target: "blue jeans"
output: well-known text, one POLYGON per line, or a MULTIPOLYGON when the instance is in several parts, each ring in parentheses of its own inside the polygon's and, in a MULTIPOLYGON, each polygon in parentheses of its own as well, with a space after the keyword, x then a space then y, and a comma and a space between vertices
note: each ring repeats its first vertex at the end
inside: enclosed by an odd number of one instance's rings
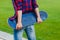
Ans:
POLYGON ((31 26, 28 26, 20 30, 15 30, 14 28, 14 40, 22 40, 23 35, 22 37, 23 34, 23 31, 25 31, 27 35, 28 40, 36 40, 35 32, 34 27, 34 25, 29 25, 31 26))

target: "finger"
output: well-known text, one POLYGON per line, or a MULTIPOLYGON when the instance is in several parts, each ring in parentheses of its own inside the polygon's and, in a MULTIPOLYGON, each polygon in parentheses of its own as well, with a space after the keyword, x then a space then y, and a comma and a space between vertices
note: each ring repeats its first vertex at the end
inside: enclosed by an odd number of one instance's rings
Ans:
POLYGON ((20 26, 21 27, 17 26, 16 29, 19 30, 23 28, 20 26))
POLYGON ((19 29, 17 25, 16 27, 17 31, 19 29))
POLYGON ((38 23, 41 23, 41 21, 38 21, 38 23))
POLYGON ((21 29, 17 27, 16 30, 17 30, 21 29))

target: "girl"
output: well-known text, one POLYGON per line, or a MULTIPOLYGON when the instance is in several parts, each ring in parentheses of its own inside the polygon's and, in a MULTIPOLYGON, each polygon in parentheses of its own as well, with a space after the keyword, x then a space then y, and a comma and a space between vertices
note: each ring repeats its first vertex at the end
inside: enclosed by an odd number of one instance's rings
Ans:
POLYGON ((42 21, 39 14, 38 6, 36 2, 36 0, 11 0, 13 1, 13 5, 15 10, 15 15, 12 17, 11 18, 12 20, 16 18, 17 18, 16 30, 15 28, 14 31, 14 40, 22 40, 23 31, 25 31, 27 35, 28 39, 29 40, 36 40, 35 32, 34 27, 34 25, 31 25, 26 27, 22 29, 22 21, 21 23, 22 19, 22 14, 25 13, 34 12, 37 16, 37 21, 38 23, 42 22, 42 21))

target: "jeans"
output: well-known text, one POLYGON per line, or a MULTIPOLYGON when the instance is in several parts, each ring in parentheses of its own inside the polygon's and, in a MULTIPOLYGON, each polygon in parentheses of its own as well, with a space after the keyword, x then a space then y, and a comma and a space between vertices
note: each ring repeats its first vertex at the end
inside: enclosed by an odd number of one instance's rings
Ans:
POLYGON ((28 40, 36 40, 35 32, 34 27, 34 25, 29 25, 31 26, 26 26, 26 27, 20 30, 18 30, 14 29, 14 40, 22 40, 23 35, 22 37, 23 34, 23 30, 24 32, 25 30, 28 40))

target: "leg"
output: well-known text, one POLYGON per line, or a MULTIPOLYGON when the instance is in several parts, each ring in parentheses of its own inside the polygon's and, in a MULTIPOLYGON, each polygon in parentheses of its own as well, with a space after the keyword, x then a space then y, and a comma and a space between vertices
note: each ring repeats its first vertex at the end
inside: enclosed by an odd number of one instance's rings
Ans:
POLYGON ((14 40, 22 40, 23 30, 25 29, 17 30, 14 29, 14 40))
POLYGON ((34 25, 30 25, 32 26, 27 26, 25 29, 26 35, 27 33, 28 40, 36 40, 35 32, 34 27, 34 25))

